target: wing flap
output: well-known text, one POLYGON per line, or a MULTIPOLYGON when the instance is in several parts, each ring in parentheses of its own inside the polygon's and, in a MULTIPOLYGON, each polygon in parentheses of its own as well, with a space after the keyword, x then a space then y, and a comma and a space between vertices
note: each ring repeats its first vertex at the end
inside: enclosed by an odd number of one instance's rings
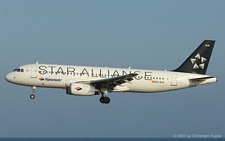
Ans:
POLYGON ((111 91, 115 90, 119 91, 119 89, 122 90, 127 90, 130 88, 118 88, 120 87, 116 88, 116 87, 124 83, 131 83, 131 82, 137 74, 136 73, 132 73, 130 74, 124 75, 122 76, 118 76, 110 78, 101 79, 88 81, 83 80, 77 81, 75 82, 77 83, 81 83, 90 84, 95 86, 99 88, 105 88, 109 91, 111 91))

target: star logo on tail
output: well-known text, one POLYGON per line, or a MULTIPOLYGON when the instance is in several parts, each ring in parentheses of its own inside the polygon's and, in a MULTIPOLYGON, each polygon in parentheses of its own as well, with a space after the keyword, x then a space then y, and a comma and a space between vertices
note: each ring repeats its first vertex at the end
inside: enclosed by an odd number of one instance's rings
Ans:
POLYGON ((193 65, 193 69, 200 69, 198 68, 204 69, 205 65, 205 61, 207 61, 207 59, 203 57, 198 53, 195 57, 190 59, 190 60, 193 65))

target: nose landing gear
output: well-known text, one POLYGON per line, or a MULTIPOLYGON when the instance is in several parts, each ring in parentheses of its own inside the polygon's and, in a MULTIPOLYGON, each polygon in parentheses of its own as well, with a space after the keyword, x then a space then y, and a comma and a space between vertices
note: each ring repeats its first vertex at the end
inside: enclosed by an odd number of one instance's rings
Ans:
POLYGON ((34 99, 35 97, 34 93, 33 95, 32 93, 30 96, 31 99, 34 99))
POLYGON ((32 94, 30 96, 31 99, 34 99, 35 97, 35 95, 34 94, 36 90, 36 86, 32 86, 31 89, 32 87, 32 94))

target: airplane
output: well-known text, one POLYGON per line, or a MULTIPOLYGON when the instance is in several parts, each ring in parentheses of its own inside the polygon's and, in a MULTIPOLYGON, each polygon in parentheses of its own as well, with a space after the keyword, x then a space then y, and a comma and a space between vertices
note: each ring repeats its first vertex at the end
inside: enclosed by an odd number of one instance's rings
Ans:
POLYGON ((32 89, 32 93, 30 96, 31 100, 35 98, 35 92, 37 87, 54 88, 60 88, 65 89, 67 94, 71 95, 80 96, 86 96, 101 95, 100 100, 101 103, 106 104, 110 103, 110 98, 108 97, 108 93, 115 92, 125 92, 150 93, 170 91, 199 86, 212 83, 218 81, 217 77, 205 75, 207 70, 211 55, 215 42, 214 40, 204 40, 199 46, 177 69, 169 71, 147 70, 140 69, 122 68, 93 67, 89 66, 56 65, 52 64, 38 64, 40 63, 24 65, 17 68, 12 72, 8 73, 5 77, 7 81, 17 85, 30 86, 32 89))

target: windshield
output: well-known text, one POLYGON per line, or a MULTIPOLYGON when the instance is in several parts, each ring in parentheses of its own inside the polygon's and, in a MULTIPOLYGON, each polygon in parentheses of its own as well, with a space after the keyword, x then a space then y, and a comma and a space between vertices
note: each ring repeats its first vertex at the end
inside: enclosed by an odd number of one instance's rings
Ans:
POLYGON ((17 68, 12 71, 16 72, 14 71, 20 72, 24 72, 24 69, 18 68, 17 68))

